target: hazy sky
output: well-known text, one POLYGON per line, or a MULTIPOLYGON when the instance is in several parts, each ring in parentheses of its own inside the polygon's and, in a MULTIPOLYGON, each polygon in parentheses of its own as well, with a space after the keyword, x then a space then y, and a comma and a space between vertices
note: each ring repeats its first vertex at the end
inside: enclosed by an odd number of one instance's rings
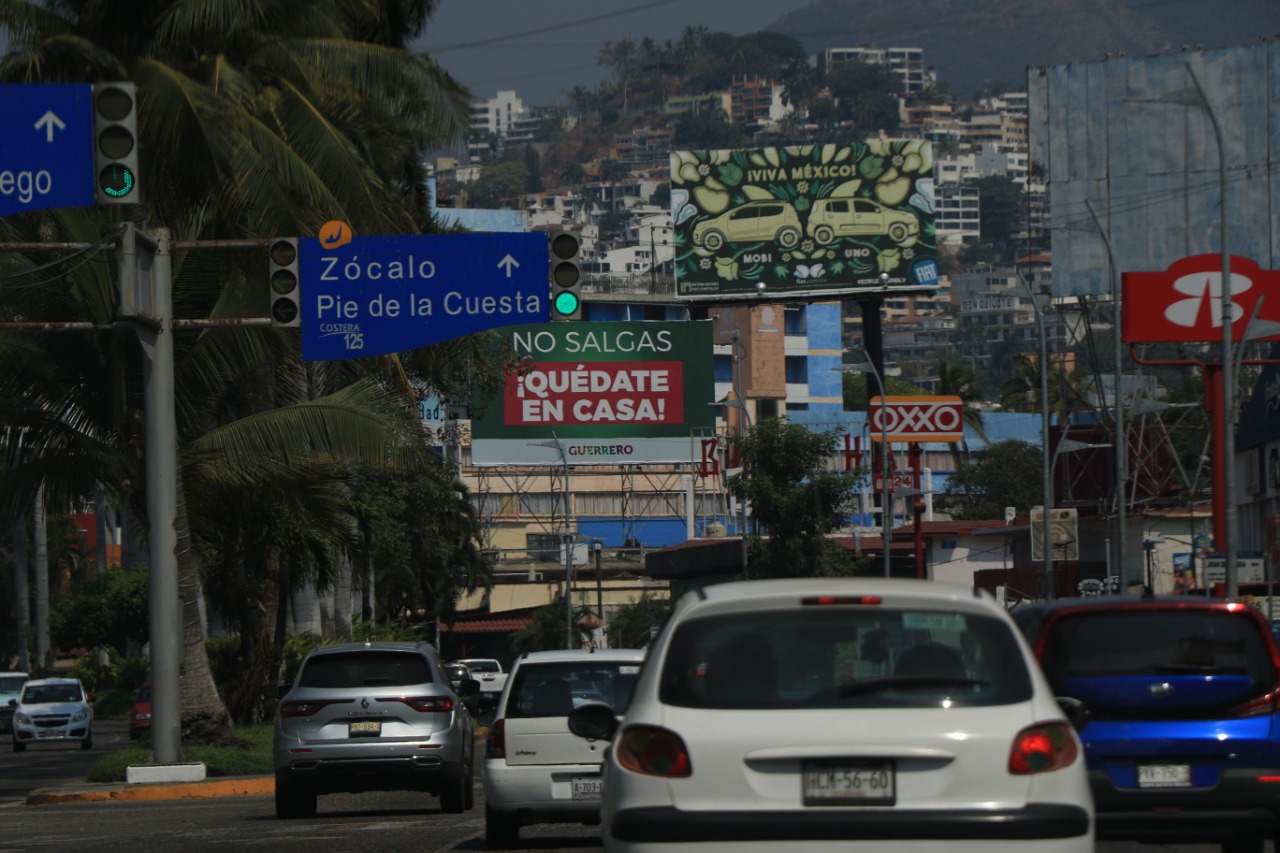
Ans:
POLYGON ((596 63, 603 42, 649 37, 658 42, 675 41, 687 25, 703 25, 710 31, 739 35, 759 31, 788 12, 809 5, 812 0, 441 0, 417 47, 429 53, 480 98, 493 97, 499 90, 515 89, 527 105, 569 105, 564 95, 577 84, 591 89, 608 77, 609 71, 596 63))

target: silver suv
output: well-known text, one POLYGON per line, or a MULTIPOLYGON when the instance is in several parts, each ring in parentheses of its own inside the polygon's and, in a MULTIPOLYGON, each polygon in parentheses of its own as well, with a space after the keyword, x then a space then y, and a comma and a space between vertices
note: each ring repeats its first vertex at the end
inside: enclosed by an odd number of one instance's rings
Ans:
POLYGON ((462 681, 462 696, 454 690, 434 648, 426 643, 367 642, 319 647, 308 654, 277 708, 274 736, 275 804, 278 819, 314 815, 319 793, 401 790, 421 790, 439 797, 442 811, 457 814, 473 807, 474 723, 462 700, 477 695, 480 686, 473 678, 462 681))

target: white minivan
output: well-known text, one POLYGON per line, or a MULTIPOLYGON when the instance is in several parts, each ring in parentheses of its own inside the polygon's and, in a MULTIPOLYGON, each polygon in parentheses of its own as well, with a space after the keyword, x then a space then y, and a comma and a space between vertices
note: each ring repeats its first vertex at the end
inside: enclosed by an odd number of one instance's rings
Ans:
POLYGON ((516 660, 489 727, 482 777, 486 800, 486 845, 492 850, 516 845, 521 826, 542 823, 598 824, 600 816, 601 784, 600 763, 607 741, 587 741, 570 733, 566 719, 573 708, 588 702, 608 704, 619 717, 626 710, 646 652, 641 649, 609 649, 528 652, 516 660))

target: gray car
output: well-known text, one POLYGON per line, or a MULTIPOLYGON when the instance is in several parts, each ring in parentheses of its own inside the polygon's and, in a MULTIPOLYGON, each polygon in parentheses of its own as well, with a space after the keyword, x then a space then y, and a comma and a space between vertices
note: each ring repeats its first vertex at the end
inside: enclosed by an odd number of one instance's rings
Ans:
MULTIPOLYGON (((435 649, 427 643, 367 642, 320 647, 308 654, 277 708, 274 737, 275 801, 277 818, 290 818, 314 815, 319 794, 342 792, 420 790, 439 797, 442 811, 458 814, 473 807, 474 730, 472 718, 448 678, 435 649)), ((460 686, 468 698, 479 693, 479 684, 470 678, 460 686)))

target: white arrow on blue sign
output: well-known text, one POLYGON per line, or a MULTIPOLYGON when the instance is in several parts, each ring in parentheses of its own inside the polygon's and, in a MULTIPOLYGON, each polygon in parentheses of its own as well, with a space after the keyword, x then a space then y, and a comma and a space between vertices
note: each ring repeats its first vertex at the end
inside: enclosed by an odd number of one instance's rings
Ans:
POLYGON ((300 326, 304 361, 336 360, 397 353, 503 326, 548 321, 548 246, 544 233, 485 233, 358 237, 337 248, 325 248, 318 237, 299 239, 300 326))
POLYGON ((0 86, 0 116, 4 117, 4 129, 0 134, 0 216, 60 207, 92 206, 96 203, 94 173, 92 100, 92 86, 88 84, 20 84, 0 86))

